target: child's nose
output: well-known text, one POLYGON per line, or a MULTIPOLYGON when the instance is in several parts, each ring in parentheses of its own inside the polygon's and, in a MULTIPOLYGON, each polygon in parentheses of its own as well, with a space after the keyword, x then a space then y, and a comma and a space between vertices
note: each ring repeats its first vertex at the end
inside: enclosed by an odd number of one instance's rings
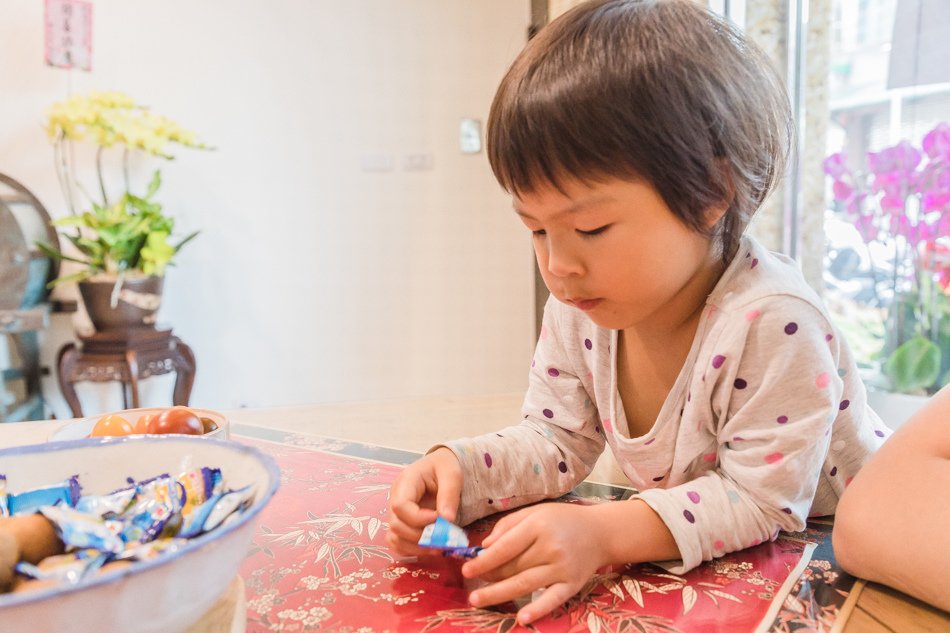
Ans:
POLYGON ((549 272, 556 277, 567 277, 580 275, 583 270, 583 266, 577 254, 564 244, 555 245, 552 239, 548 243, 548 256, 547 267, 549 272))

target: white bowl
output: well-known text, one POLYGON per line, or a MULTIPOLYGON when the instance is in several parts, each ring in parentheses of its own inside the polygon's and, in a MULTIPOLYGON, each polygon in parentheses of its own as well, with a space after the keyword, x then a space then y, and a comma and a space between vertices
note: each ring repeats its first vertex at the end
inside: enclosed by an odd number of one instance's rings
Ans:
POLYGON ((0 594, 0 631, 29 631, 33 633, 176 633, 184 630, 207 612, 233 581, 252 541, 257 515, 271 498, 279 485, 279 470, 274 460, 256 449, 233 442, 183 435, 143 435, 41 444, 0 450, 0 472, 6 475, 10 493, 57 482, 77 473, 84 493, 104 494, 124 485, 127 477, 142 479, 165 473, 175 475, 198 466, 220 467, 226 486, 234 489, 249 485, 256 487, 253 504, 234 521, 189 541, 177 552, 91 577, 79 583, 28 592, 0 594))
MULTIPOLYGON (((145 414, 159 414, 171 407, 148 407, 115 411, 68 422, 54 430, 49 436, 48 441, 56 441, 75 440, 88 438, 96 423, 105 416, 112 415, 120 415, 134 426, 137 420, 145 414)), ((199 437, 208 438, 228 439, 230 435, 229 430, 229 422, 226 416, 214 410, 191 407, 187 407, 201 417, 207 417, 213 420, 219 427, 215 430, 204 434, 199 437)))

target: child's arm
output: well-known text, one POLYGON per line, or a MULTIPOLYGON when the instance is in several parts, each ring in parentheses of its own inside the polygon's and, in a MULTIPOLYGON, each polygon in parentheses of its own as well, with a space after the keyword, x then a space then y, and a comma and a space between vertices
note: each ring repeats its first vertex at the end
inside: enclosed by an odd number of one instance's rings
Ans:
POLYGON ((851 483, 839 504, 835 522, 833 542, 837 560, 848 571, 858 576, 884 583, 946 610, 950 610, 950 505, 946 501, 950 487, 950 387, 945 387, 900 429, 887 442, 851 483))
MULTIPOLYGON (((717 314, 718 334, 710 336, 697 360, 696 378, 691 384, 691 404, 700 411, 695 420, 684 420, 682 424, 709 424, 715 435, 704 449, 702 435, 694 438, 700 444, 691 448, 714 469, 691 464, 695 474, 684 483, 665 489, 648 489, 639 495, 666 521, 681 551, 683 564, 672 569, 679 574, 706 560, 774 538, 780 530, 795 531, 803 529, 810 511, 832 514, 839 493, 888 432, 881 422, 866 409, 864 389, 844 347, 825 316, 811 304, 793 296, 772 296, 717 314)), ((682 439, 686 450, 691 437, 682 439)))
POLYGON ((597 408, 579 376, 587 371, 580 359, 597 353, 585 345, 585 336, 560 323, 558 317, 559 311, 568 309, 552 297, 546 306, 541 334, 529 374, 529 385, 522 411, 523 419, 521 424, 477 437, 448 442, 444 445, 453 451, 461 464, 465 479, 457 523, 464 525, 489 514, 564 495, 587 477, 604 448, 605 440, 597 408))

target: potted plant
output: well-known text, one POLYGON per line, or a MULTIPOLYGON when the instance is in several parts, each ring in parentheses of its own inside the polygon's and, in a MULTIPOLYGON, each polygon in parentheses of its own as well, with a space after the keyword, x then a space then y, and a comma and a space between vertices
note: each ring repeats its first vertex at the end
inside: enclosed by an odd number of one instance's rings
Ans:
POLYGON ((941 123, 925 135, 919 148, 906 141, 877 152, 869 152, 857 169, 850 167, 845 153, 832 154, 824 161, 824 170, 832 181, 834 212, 856 228, 863 241, 870 267, 869 289, 880 321, 878 331, 879 346, 875 360, 879 370, 871 386, 903 394, 929 395, 950 381, 950 124, 941 123))
POLYGON ((192 132, 136 103, 127 95, 116 92, 93 92, 53 104, 45 126, 53 143, 58 177, 71 215, 52 222, 74 249, 67 253, 47 244, 37 244, 48 256, 81 264, 82 270, 53 280, 50 285, 66 282, 77 282, 86 309, 97 330, 153 325, 160 302, 165 269, 184 245, 196 236, 195 232, 177 240, 173 238, 174 219, 165 213, 154 197, 161 185, 161 171, 156 169, 144 192, 133 193, 129 174, 130 153, 139 152, 168 160, 174 158, 168 150, 170 145, 207 149, 192 132), (98 196, 94 197, 78 182, 71 144, 78 141, 88 141, 96 147, 95 162, 98 196), (121 191, 117 196, 108 193, 104 161, 109 148, 121 150, 121 191), (87 199, 84 211, 77 211, 78 191, 87 199))

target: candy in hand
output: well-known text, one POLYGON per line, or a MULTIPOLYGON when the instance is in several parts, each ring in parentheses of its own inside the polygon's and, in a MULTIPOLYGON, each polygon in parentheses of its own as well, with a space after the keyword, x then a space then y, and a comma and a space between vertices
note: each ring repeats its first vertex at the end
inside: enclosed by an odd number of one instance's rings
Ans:
POLYGON ((418 546, 439 550, 447 557, 463 559, 475 558, 484 548, 478 546, 470 547, 468 538, 463 529, 439 516, 436 522, 425 527, 418 543, 418 546))

